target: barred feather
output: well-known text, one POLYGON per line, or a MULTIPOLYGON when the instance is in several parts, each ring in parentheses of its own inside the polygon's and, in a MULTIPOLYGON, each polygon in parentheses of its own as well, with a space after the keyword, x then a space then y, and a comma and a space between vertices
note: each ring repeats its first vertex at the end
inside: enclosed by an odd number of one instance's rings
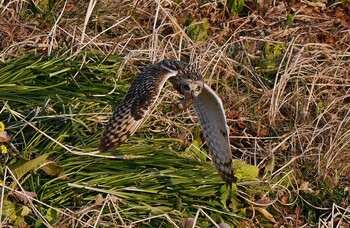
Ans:
POLYGON ((117 148, 125 142, 140 126, 145 118, 149 113, 156 101, 160 93, 163 86, 168 79, 176 75, 177 71, 164 68, 160 66, 162 62, 157 65, 153 65, 148 68, 135 79, 121 104, 115 110, 112 117, 106 127, 100 142, 99 150, 103 152, 117 148))
POLYGON ((201 94, 194 99, 192 104, 195 112, 199 119, 203 132, 204 137, 208 146, 210 152, 212 156, 212 160, 215 165, 218 172, 223 180, 230 186, 234 179, 232 164, 232 156, 230 148, 229 133, 227 128, 226 119, 224 111, 221 100, 216 94, 209 86, 205 84, 201 94))

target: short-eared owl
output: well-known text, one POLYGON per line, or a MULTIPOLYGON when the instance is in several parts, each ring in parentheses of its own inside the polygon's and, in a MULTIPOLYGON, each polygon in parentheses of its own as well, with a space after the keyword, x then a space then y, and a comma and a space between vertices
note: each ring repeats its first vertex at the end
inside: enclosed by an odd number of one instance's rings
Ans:
POLYGON ((140 126, 147 115, 150 115, 150 111, 154 106, 164 84, 169 79, 173 86, 180 94, 184 96, 185 107, 191 104, 200 121, 205 139, 217 170, 224 181, 230 185, 234 179, 232 167, 232 155, 230 149, 229 136, 223 106, 220 98, 216 94, 208 85, 204 83, 202 76, 196 68, 184 62, 172 60, 164 60, 156 64, 150 66, 141 73, 133 82, 124 99, 114 112, 113 115, 105 129, 100 143, 99 150, 102 151, 112 150, 118 147, 126 141, 140 126))

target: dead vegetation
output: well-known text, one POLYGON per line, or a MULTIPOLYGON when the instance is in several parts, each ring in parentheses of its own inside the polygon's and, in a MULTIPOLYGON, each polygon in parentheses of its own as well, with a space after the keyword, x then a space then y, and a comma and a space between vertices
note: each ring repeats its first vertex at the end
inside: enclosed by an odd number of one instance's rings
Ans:
MULTIPOLYGON (((349 222, 350 142, 350 2, 316 2, 307 1, 295 2, 276 2, 268 4, 263 1, 247 1, 240 11, 232 5, 232 1, 150 1, 145 0, 115 1, 92 1, 88 4, 83 1, 53 1, 51 5, 38 1, 2 1, 0 8, 0 58, 4 64, 29 52, 37 55, 62 56, 72 59, 79 55, 86 56, 92 52, 107 56, 118 55, 122 57, 114 78, 130 80, 130 75, 135 75, 147 64, 168 58, 192 62, 200 69, 206 79, 222 97, 227 114, 231 135, 232 153, 236 157, 260 168, 260 178, 270 186, 271 190, 255 204, 269 205, 269 210, 274 216, 274 224, 286 224, 301 226, 317 222, 321 226, 335 226, 349 222)), ((165 89, 162 103, 153 114, 148 124, 154 132, 162 131, 163 136, 182 139, 184 143, 179 147, 186 148, 195 140, 196 125, 193 116, 169 110, 169 104, 176 94, 165 89)), ((259 222, 252 217, 241 224, 259 226, 259 222)), ((240 196, 245 199, 250 198, 242 191, 240 196)), ((175 223, 165 214, 169 224, 175 223)), ((116 203, 108 197, 107 203, 116 203)))

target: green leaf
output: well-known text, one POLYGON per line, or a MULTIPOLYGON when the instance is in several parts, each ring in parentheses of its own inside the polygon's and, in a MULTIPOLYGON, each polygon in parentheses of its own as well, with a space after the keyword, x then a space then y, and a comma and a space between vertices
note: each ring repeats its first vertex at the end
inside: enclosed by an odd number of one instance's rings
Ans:
POLYGON ((228 0, 227 3, 227 7, 229 8, 231 15, 235 15, 242 11, 242 10, 244 6, 244 0, 228 0))
POLYGON ((275 58, 280 56, 281 55, 282 55, 283 48, 282 44, 276 44, 273 49, 273 55, 275 58))
POLYGON ((10 221, 15 221, 17 217, 16 212, 16 207, 15 203, 12 202, 6 199, 8 198, 6 196, 3 202, 4 203, 3 208, 4 215, 10 219, 10 221))
POLYGON ((48 208, 47 212, 46 213, 45 218, 51 223, 49 224, 53 224, 56 220, 57 222, 58 215, 59 217, 59 213, 58 211, 51 208, 48 208))
POLYGON ((227 206, 226 206, 227 204, 226 203, 228 199, 230 191, 225 185, 224 185, 220 187, 220 201, 222 204, 224 208, 228 210, 227 206))
POLYGON ((39 167, 39 166, 45 162, 48 157, 49 157, 50 153, 46 153, 32 160, 27 161, 29 160, 21 159, 17 161, 17 162, 12 165, 9 166, 10 169, 18 180, 20 179, 26 174, 30 171, 32 171, 39 167))
POLYGON ((31 213, 31 209, 24 205, 23 204, 21 211, 21 216, 24 216, 22 217, 27 216, 31 213))
POLYGON ((317 106, 316 113, 317 115, 321 114, 324 110, 324 104, 322 100, 320 100, 317 102, 317 106))
POLYGON ((235 170, 235 175, 239 180, 246 179, 254 179, 258 177, 259 171, 258 167, 257 167, 253 165, 247 164, 244 162, 236 160, 233 161, 233 166, 235 170))
POLYGON ((273 53, 271 49, 271 44, 267 42, 266 42, 264 46, 264 50, 265 56, 267 59, 272 59, 273 57, 273 53))
POLYGON ((202 147, 201 149, 202 143, 203 142, 199 139, 195 139, 190 146, 185 149, 185 154, 189 157, 195 157, 196 161, 197 160, 205 161, 207 158, 207 153, 202 147))
POLYGON ((200 22, 199 22, 195 20, 194 19, 188 27, 188 31, 187 34, 188 34, 190 38, 196 41, 206 41, 208 37, 208 31, 210 27, 210 25, 206 17, 200 22))

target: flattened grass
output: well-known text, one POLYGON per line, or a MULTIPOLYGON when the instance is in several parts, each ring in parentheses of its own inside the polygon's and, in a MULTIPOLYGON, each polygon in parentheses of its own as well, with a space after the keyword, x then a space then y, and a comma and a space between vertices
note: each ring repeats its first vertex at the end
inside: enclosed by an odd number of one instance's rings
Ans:
MULTIPOLYGON (((349 69, 350 61, 348 16, 344 13, 348 3, 335 2, 330 5, 323 3, 286 3, 277 1, 267 6, 245 3, 245 7, 236 15, 230 15, 226 5, 214 1, 195 4, 191 1, 150 1, 136 0, 121 3, 114 1, 97 1, 96 5, 83 2, 74 3, 50 1, 50 6, 44 1, 37 6, 29 5, 24 1, 12 1, 2 9, 0 35, 4 35, 0 56, 2 61, 0 95, 3 105, 0 114, 6 125, 6 130, 14 136, 10 153, 0 155, 7 164, 15 162, 20 158, 33 159, 41 154, 52 153, 50 164, 25 174, 20 181, 26 190, 40 193, 39 198, 44 200, 36 203, 42 213, 27 213, 23 203, 15 201, 6 187, 5 201, 25 215, 14 220, 20 223, 23 219, 32 225, 39 216, 39 224, 69 225, 102 226, 180 226, 181 222, 190 223, 200 217, 196 224, 202 227, 214 225, 210 220, 244 226, 261 226, 271 224, 276 226, 339 225, 350 222, 348 189, 349 177, 349 69), (129 156, 130 160, 114 160, 92 157, 91 151, 97 147, 102 127, 128 88, 130 80, 143 66, 164 58, 191 61, 198 66, 207 81, 222 97, 227 114, 233 155, 259 168, 261 181, 240 181, 238 187, 230 193, 224 189, 207 156, 192 112, 178 113, 172 109, 170 104, 178 95, 165 89, 160 104, 141 130, 116 153, 111 155, 141 155, 145 158, 129 156), (57 55, 50 57, 31 57, 24 60, 16 58, 31 49, 43 56, 68 48, 69 62, 57 55), (84 157, 71 154, 70 150, 90 154, 84 157), (57 207, 49 209, 44 201, 54 203, 57 207)), ((12 217, 6 213, 6 223, 12 217)))
MULTIPOLYGON (((109 78, 118 70, 118 57, 111 56, 103 61, 96 56, 86 57, 90 61, 80 67, 82 59, 67 60, 63 57, 41 58, 28 56, 9 63, 0 70, 0 74, 4 76, 0 88, 3 107, 0 116, 6 126, 9 134, 13 135, 9 152, 3 156, 2 173, 6 173, 5 165, 16 164, 21 159, 31 160, 49 152, 50 158, 46 162, 33 165, 29 163, 20 176, 12 177, 8 176, 3 184, 13 183, 13 178, 18 178, 19 183, 28 191, 35 192, 39 201, 47 203, 61 212, 52 214, 54 210, 42 204, 35 204, 42 216, 43 224, 58 224, 61 220, 77 222, 73 217, 67 215, 69 209, 81 213, 82 221, 89 222, 83 215, 87 205, 91 204, 99 193, 104 200, 113 195, 120 201, 119 210, 124 220, 130 223, 152 216, 170 213, 173 220, 180 224, 185 217, 194 217, 200 207, 211 208, 209 214, 215 215, 218 221, 222 220, 236 225, 238 215, 229 211, 228 206, 233 199, 238 213, 246 204, 237 200, 237 193, 229 191, 219 177, 210 161, 206 161, 206 155, 201 159, 188 153, 183 153, 186 147, 178 152, 171 148, 181 148, 182 140, 175 138, 167 138, 164 132, 153 133, 145 129, 134 136, 116 152, 110 155, 125 155, 127 159, 96 158, 88 155, 80 156, 71 153, 67 148, 85 153, 96 150, 103 128, 103 124, 109 117, 100 113, 106 109, 110 110, 110 103, 114 106, 124 95, 129 85, 129 81, 118 80, 114 81, 109 78), (113 89, 113 94, 105 94, 113 89), (115 84, 108 84, 111 80, 115 84)), ((106 210, 100 209, 91 213, 102 213, 101 223, 108 222, 112 215, 104 214, 106 210)), ((159 218, 151 219, 151 224, 158 224, 159 218)), ((19 166, 9 166, 14 169, 19 166)), ((14 190, 19 188, 18 183, 14 190)))

